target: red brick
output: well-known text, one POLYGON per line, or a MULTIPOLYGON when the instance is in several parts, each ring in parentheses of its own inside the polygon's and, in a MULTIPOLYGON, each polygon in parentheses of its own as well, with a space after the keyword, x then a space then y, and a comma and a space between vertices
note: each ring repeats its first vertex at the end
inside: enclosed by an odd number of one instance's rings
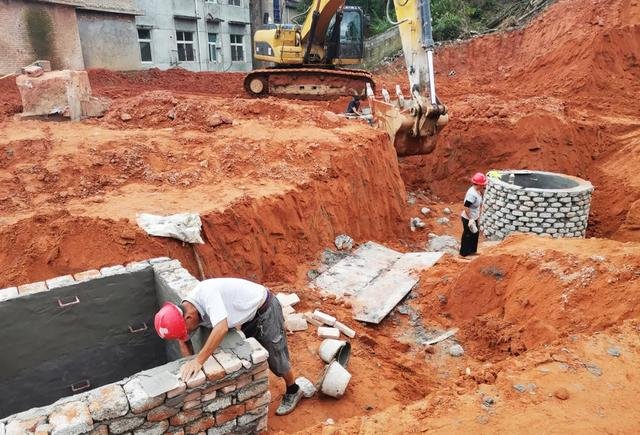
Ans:
POLYGON ((252 377, 248 376, 238 380, 236 386, 237 389, 241 388, 251 383, 252 381, 252 377))
POLYGON ((185 402, 182 408, 184 410, 188 410, 196 408, 200 406, 201 404, 200 400, 195 400, 193 401, 185 402))
POLYGON ((163 405, 158 407, 151 410, 147 415, 147 420, 150 422, 157 422, 169 419, 179 413, 179 409, 166 406, 163 405))
POLYGON ((268 366, 267 362, 264 362, 256 366, 251 370, 250 374, 253 375, 263 372, 267 370, 268 366))
POLYGON ((200 399, 201 395, 201 393, 200 391, 196 391, 185 396, 184 401, 187 402, 196 400, 200 399))
POLYGON ((271 400, 271 395, 270 391, 266 391, 264 394, 248 400, 244 402, 245 406, 247 412, 265 405, 269 404, 271 400))
POLYGON ((200 432, 205 431, 212 427, 216 424, 216 420, 212 415, 208 415, 190 424, 185 427, 185 434, 196 434, 200 432))
POLYGON ((240 404, 238 405, 234 405, 221 410, 216 413, 216 419, 218 426, 232 420, 241 415, 245 413, 245 404, 240 404))
POLYGON ((202 409, 193 409, 191 410, 183 411, 170 418, 170 424, 173 426, 182 426, 195 420, 201 416, 203 412, 202 409))

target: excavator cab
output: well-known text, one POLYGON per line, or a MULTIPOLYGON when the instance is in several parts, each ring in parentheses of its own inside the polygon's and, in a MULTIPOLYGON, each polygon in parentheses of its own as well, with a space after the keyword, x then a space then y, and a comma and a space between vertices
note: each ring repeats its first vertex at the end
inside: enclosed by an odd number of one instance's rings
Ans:
POLYGON ((326 50, 328 59, 332 60, 334 64, 340 65, 359 64, 362 62, 364 51, 364 16, 361 8, 353 6, 345 6, 342 11, 334 16, 328 28, 326 36, 327 45, 326 50), (336 25, 337 21, 340 27, 338 35, 334 31, 336 25), (332 56, 331 52, 336 45, 338 47, 336 51, 332 56))

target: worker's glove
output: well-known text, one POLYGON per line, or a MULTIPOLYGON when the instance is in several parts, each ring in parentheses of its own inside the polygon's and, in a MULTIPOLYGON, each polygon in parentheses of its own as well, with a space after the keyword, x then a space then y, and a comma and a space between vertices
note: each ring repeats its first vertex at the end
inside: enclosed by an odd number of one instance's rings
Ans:
POLYGON ((469 220, 469 224, 468 225, 471 232, 475 234, 476 233, 478 232, 478 227, 476 221, 477 220, 469 220))
POLYGON ((198 362, 197 357, 188 361, 181 367, 180 372, 180 377, 182 381, 187 382, 201 370, 203 365, 198 362))

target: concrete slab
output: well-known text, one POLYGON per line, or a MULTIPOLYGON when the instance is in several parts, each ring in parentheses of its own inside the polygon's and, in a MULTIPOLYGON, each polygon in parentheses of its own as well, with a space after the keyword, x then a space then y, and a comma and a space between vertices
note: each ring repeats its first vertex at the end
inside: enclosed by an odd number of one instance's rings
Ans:
POLYGON ((367 242, 358 248, 353 254, 341 260, 329 269, 317 277, 313 282, 316 287, 326 292, 335 294, 339 297, 343 297, 346 292, 353 292, 354 294, 376 278, 381 272, 389 268, 400 258, 402 254, 373 242, 367 242))
POLYGON ((372 242, 367 242, 355 251, 353 255, 342 260, 314 280, 313 284, 321 290, 339 296, 352 293, 353 319, 370 323, 379 323, 411 290, 419 280, 418 275, 414 271, 424 270, 432 266, 442 257, 443 253, 421 252, 403 254, 372 242))
POLYGON ((142 388, 149 397, 156 397, 180 387, 182 383, 180 381, 177 376, 165 370, 153 370, 149 371, 143 372, 136 376, 140 381, 142 388))

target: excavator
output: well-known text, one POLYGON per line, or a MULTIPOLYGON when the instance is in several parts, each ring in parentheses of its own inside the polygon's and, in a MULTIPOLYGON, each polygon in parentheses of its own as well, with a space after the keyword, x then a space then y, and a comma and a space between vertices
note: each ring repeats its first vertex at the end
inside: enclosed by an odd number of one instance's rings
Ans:
POLYGON ((438 132, 448 123, 447 107, 441 103, 436 94, 433 63, 434 51, 429 0, 393 0, 397 21, 392 21, 389 13, 391 0, 387 0, 387 18, 399 27, 407 70, 409 96, 405 97, 400 86, 396 86, 394 99, 384 87, 379 98, 374 94, 375 84, 370 72, 352 67, 362 63, 364 48, 364 15, 361 8, 346 5, 344 0, 313 0, 307 12, 293 19, 291 24, 270 24, 254 33, 254 52, 256 60, 274 63, 273 67, 254 70, 245 76, 244 87, 248 94, 255 97, 272 95, 276 97, 325 99, 343 96, 368 96, 376 125, 387 131, 399 157, 428 154, 434 150, 438 132), (296 19, 305 16, 302 24, 295 23, 296 19))

